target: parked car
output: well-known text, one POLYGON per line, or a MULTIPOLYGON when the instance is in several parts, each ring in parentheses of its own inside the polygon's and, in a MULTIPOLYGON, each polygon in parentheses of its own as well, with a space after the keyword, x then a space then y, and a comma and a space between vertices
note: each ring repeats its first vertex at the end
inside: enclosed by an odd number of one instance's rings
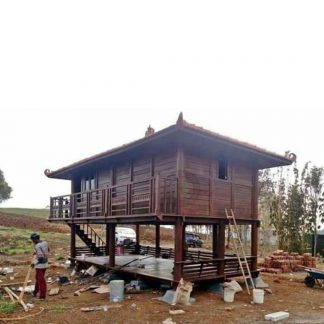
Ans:
POLYGON ((136 234, 134 230, 130 228, 126 227, 116 227, 116 244, 119 245, 126 245, 135 244, 136 242, 136 234))
POLYGON ((203 243, 203 242, 198 234, 192 233, 185 233, 185 240, 188 247, 202 247, 203 243))

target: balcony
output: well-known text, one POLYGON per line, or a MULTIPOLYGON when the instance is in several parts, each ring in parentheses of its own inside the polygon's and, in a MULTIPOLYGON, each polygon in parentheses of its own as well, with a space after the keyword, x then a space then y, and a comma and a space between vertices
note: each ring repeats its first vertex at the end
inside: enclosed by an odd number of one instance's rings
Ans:
POLYGON ((162 214, 177 214, 178 196, 178 182, 176 178, 161 178, 157 176, 148 179, 124 184, 66 195, 50 198, 50 221, 95 220, 104 220, 108 218, 120 218, 130 216, 158 216, 162 214))

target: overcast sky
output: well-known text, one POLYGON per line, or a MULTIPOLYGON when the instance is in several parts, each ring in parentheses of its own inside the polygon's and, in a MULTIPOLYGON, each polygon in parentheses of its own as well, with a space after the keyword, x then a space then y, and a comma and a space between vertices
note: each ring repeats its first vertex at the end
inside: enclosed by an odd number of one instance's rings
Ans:
POLYGON ((318 1, 128 1, 59 1, 51 2, 43 1, 0 1, 0 166, 13 190, 12 199, 1 206, 44 207, 49 204, 49 197, 70 192, 68 181, 47 179, 42 172, 47 168, 53 170, 88 156, 142 137, 149 123, 156 131, 175 123, 179 112, 183 111, 186 120, 209 129, 283 154, 287 150, 295 151, 301 164, 309 160, 324 167, 323 137, 324 126, 324 1, 318 1))

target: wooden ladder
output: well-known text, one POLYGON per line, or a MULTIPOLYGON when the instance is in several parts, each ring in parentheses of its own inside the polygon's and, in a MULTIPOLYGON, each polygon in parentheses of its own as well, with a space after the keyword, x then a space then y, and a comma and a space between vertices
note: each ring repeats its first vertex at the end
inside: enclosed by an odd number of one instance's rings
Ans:
POLYGON ((230 209, 230 216, 227 210, 226 208, 225 210, 226 216, 228 220, 228 224, 230 232, 235 233, 236 236, 238 240, 238 245, 234 238, 233 241, 234 249, 237 257, 242 274, 244 279, 248 294, 250 295, 250 290, 249 285, 247 280, 248 278, 253 289, 255 289, 255 287, 251 274, 250 269, 241 239, 234 213, 232 209, 230 209), (243 266, 244 264, 246 268, 248 273, 248 276, 246 276, 243 266), (240 251, 243 258, 243 260, 241 260, 240 251))

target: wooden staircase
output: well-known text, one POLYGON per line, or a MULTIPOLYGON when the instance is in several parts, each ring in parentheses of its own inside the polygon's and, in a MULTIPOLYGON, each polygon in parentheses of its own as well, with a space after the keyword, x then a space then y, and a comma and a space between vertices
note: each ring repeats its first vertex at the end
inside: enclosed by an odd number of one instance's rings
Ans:
MULTIPOLYGON (((94 229, 88 224, 75 224, 75 227, 76 233, 79 237, 86 245, 87 246, 83 248, 76 248, 77 252, 77 254, 81 254, 83 253, 88 254, 92 254, 96 256, 100 256, 104 255, 105 247, 105 243, 94 229)), ((71 226, 70 223, 69 226, 71 226)))

